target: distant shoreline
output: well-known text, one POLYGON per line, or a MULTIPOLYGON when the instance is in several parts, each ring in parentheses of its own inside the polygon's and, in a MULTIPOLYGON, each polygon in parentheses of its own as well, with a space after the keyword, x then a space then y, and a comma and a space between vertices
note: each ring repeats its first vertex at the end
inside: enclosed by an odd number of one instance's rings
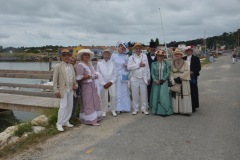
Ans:
POLYGON ((45 56, 47 57, 30 56, 21 57, 13 56, 9 57, 11 56, 0 56, 0 62, 45 62, 54 61, 58 61, 58 60, 57 56, 49 57, 45 56))

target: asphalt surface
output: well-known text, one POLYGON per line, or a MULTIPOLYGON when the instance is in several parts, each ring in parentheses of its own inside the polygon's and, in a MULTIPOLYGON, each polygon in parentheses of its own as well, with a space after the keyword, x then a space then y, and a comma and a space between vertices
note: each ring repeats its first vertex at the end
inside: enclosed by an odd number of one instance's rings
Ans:
POLYGON ((38 145, 27 151, 10 158, 11 159, 23 159, 70 160, 162 160, 240 160, 240 63, 232 64, 230 55, 219 57, 214 63, 205 66, 200 73, 199 82, 200 108, 190 117, 179 115, 174 115, 165 118, 158 116, 151 115, 147 116, 140 114, 134 116, 129 113, 120 114, 117 118, 109 116, 102 121, 100 127, 96 127, 82 125, 69 130, 54 137, 43 143, 38 145))

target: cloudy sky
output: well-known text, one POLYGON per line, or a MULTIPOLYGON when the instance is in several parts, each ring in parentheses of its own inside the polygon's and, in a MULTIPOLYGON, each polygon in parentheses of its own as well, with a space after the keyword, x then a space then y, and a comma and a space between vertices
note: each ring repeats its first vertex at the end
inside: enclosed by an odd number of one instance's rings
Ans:
POLYGON ((216 35, 220 35, 224 32, 233 32, 240 28, 240 0, 149 0, 0 0, 0 46, 6 47, 13 46, 15 47, 26 46, 62 45, 64 46, 87 45, 115 45, 118 40, 137 42, 148 44, 151 39, 159 38, 161 44, 164 42, 159 9, 160 7, 163 23, 166 42, 197 39, 202 38, 205 32, 207 37, 216 35))

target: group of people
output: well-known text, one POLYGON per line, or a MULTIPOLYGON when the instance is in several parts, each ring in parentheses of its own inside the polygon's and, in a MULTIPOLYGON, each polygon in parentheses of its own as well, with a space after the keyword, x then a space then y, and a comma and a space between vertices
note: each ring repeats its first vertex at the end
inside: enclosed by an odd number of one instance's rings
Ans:
POLYGON ((78 104, 77 95, 81 95, 81 105, 79 117, 81 123, 89 125, 98 126, 101 119, 107 115, 109 107, 111 114, 115 117, 122 112, 131 112, 135 116, 140 110, 144 115, 148 115, 149 113, 164 116, 168 116, 172 114, 178 114, 191 115, 199 106, 198 90, 197 81, 201 67, 199 58, 193 55, 192 49, 188 49, 184 52, 188 55, 184 57, 184 53, 177 48, 174 52, 174 60, 170 63, 164 60, 165 53, 164 50, 157 50, 155 43, 150 42, 149 49, 150 51, 147 55, 142 53, 143 46, 139 43, 135 43, 133 47, 134 53, 129 57, 127 53, 129 52, 127 43, 123 42, 117 42, 117 52, 113 54, 108 50, 104 50, 102 54, 103 59, 98 61, 96 68, 91 61, 95 54, 88 49, 81 49, 78 53, 77 58, 80 62, 76 64, 76 59, 72 57, 68 50, 63 50, 61 56, 62 61, 54 68, 53 81, 53 86, 56 96, 60 98, 60 108, 58 114, 58 118, 56 126, 59 131, 64 131, 63 126, 72 127, 74 126, 68 122, 71 116, 76 116, 76 107, 78 104))

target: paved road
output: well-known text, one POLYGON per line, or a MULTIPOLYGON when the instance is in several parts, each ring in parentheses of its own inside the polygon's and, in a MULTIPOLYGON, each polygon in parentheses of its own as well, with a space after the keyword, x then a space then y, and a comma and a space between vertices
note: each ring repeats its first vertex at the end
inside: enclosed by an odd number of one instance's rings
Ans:
POLYGON ((15 157, 10 159, 39 159, 62 160, 66 159, 91 160, 180 160, 239 160, 240 158, 240 80, 240 61, 236 64, 231 64, 231 60, 230 56, 222 56, 215 62, 206 66, 202 69, 199 82, 200 96, 200 109, 190 117, 175 115, 165 118, 151 115, 147 116, 140 114, 134 116, 130 114, 124 114, 120 115, 116 118, 108 117, 102 122, 100 127, 82 126, 75 128, 70 131, 60 134, 39 145, 31 150, 15 157))

